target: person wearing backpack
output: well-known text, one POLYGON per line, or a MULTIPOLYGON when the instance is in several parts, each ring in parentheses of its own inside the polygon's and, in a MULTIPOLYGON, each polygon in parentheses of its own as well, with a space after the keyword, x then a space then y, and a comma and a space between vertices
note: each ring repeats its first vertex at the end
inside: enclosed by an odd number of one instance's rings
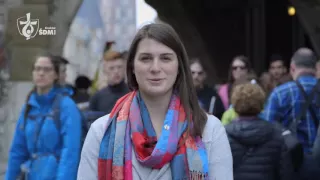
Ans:
POLYGON ((280 130, 278 130, 273 124, 258 118, 259 114, 263 109, 265 97, 265 93, 258 84, 245 83, 237 86, 234 89, 231 96, 231 102, 235 111, 238 115, 238 117, 227 125, 225 127, 228 135, 233 157, 233 171, 235 180, 293 180, 293 167, 289 156, 280 130))
MULTIPOLYGON (((319 102, 320 92, 319 94, 320 84, 318 80, 315 76, 317 59, 313 51, 307 48, 299 48, 294 54, 291 60, 290 72, 294 81, 288 82, 275 88, 269 97, 264 112, 265 119, 271 122, 278 122, 295 136, 303 148, 301 155, 296 154, 292 159, 299 172, 301 180, 313 179, 319 176, 320 171, 312 155, 312 151, 319 124, 320 116, 320 109, 319 102)), ((289 140, 285 143, 288 144, 289 140)))
POLYGON ((80 157, 81 145, 81 117, 80 112, 72 99, 68 96, 62 94, 63 89, 58 85, 59 69, 60 62, 56 57, 49 54, 42 54, 36 58, 32 73, 35 86, 28 95, 26 102, 22 109, 16 128, 9 155, 8 167, 6 173, 5 180, 61 180, 76 180, 77 169, 80 157))

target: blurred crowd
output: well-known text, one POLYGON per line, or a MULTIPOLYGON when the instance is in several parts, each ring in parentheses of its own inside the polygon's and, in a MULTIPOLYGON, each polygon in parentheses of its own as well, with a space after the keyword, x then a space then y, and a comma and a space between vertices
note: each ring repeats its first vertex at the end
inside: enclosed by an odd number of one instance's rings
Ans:
MULTIPOLYGON (((313 51, 308 48, 300 48, 293 54, 288 67, 281 55, 275 54, 270 57, 268 69, 260 75, 256 74, 251 64, 249 58, 244 55, 235 56, 230 64, 228 72, 228 80, 224 84, 218 85, 207 75, 208 70, 203 65, 201 59, 194 57, 189 57, 188 66, 199 105, 207 114, 216 116, 224 126, 230 145, 233 161, 233 177, 237 180, 308 179, 317 179, 320 175, 320 136, 319 132, 320 108, 320 62, 313 51), (214 86, 205 83, 215 84, 214 86)), ((130 57, 127 52, 115 52, 110 45, 105 51, 103 57, 103 71, 107 79, 105 83, 98 85, 96 80, 92 80, 85 76, 79 75, 72 85, 65 82, 68 60, 62 57, 48 53, 40 54, 35 60, 32 71, 34 87, 30 92, 22 109, 12 143, 6 175, 6 180, 25 179, 38 179, 42 180, 57 179, 76 179, 81 150, 91 124, 101 117, 112 112, 119 99, 132 91, 129 87, 127 79, 129 63, 130 57)))

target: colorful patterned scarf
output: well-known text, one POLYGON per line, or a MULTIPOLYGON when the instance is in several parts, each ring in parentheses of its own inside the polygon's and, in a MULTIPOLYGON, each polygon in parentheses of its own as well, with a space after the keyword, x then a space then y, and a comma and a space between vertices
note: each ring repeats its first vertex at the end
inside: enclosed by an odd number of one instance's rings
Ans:
POLYGON ((204 144, 200 137, 194 138, 187 136, 186 132, 187 124, 186 115, 179 98, 175 95, 172 96, 168 110, 165 119, 161 135, 158 140, 156 134, 151 122, 147 108, 137 92, 131 92, 118 100, 110 115, 110 120, 100 146, 98 165, 98 180, 133 180, 132 167, 132 147, 134 150, 136 159, 143 165, 155 169, 161 169, 165 164, 170 163, 172 176, 173 180, 183 180, 187 179, 198 180, 209 179, 208 172, 208 162, 207 155, 204 144))

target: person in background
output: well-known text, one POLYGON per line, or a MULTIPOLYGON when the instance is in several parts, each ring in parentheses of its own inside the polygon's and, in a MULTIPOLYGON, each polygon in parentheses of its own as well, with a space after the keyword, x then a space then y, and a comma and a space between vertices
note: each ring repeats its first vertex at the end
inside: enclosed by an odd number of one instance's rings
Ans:
POLYGON ((128 58, 128 51, 123 51, 121 54, 122 57, 126 62, 128 58))
POLYGON ((65 93, 69 95, 71 96, 69 97, 73 97, 75 89, 72 85, 66 82, 67 74, 66 75, 67 70, 67 66, 69 63, 69 61, 63 57, 61 56, 56 56, 56 58, 60 60, 60 67, 59 78, 59 82, 61 87, 64 88, 65 91, 63 92, 65 93))
MULTIPOLYGON (((125 64, 128 58, 128 51, 123 51, 121 54, 122 58, 125 60, 125 64)), ((125 76, 125 80, 124 80, 127 85, 127 77, 125 73, 124 78, 125 76)), ((126 74, 126 66, 124 71, 125 71, 126 74)))
POLYGON ((231 98, 231 101, 234 109, 239 116, 236 120, 233 121, 225 127, 228 135, 233 157, 233 162, 234 180, 293 180, 294 178, 293 169, 290 157, 288 155, 286 146, 280 130, 277 129, 273 124, 259 118, 258 114, 262 111, 264 106, 265 94, 262 88, 256 84, 247 83, 236 86, 233 91, 231 98))
POLYGON ((274 87, 271 75, 269 74, 271 73, 265 72, 260 76, 260 78, 259 83, 260 81, 261 86, 265 92, 267 98, 269 95, 272 91, 274 87))
POLYGON ((103 67, 102 68, 99 66, 103 66, 104 60, 105 57, 104 57, 107 52, 110 51, 113 46, 116 42, 112 41, 107 41, 105 44, 104 50, 102 55, 102 59, 100 60, 99 60, 97 68, 92 82, 92 86, 90 88, 90 93, 91 95, 96 93, 98 91, 105 87, 107 84, 107 77, 106 77, 104 72, 103 71, 103 67))
POLYGON ((204 110, 210 114, 212 114, 221 119, 222 115, 225 110, 222 102, 219 95, 217 93, 215 89, 210 87, 203 82, 206 80, 206 72, 203 67, 201 63, 198 59, 193 59, 191 63, 190 64, 191 74, 192 72, 193 83, 196 89, 198 99, 201 106, 204 110))
POLYGON ((266 94, 266 97, 268 97, 270 93, 271 93, 274 88, 288 82, 293 80, 290 74, 285 74, 280 78, 277 81, 275 85, 275 81, 273 81, 271 76, 270 73, 266 72, 260 76, 260 81, 259 81, 266 94))
POLYGON ((276 86, 279 86, 288 82, 293 81, 293 79, 291 75, 290 74, 286 74, 280 78, 276 86))
POLYGON ((123 179, 146 180, 152 179, 163 180, 171 180, 194 179, 203 180, 207 179, 214 180, 233 180, 232 157, 228 140, 224 128, 221 123, 215 116, 206 114, 199 106, 191 74, 186 51, 178 35, 170 25, 162 24, 149 24, 139 29, 131 45, 127 63, 127 70, 128 84, 133 91, 129 93, 118 101, 111 113, 98 119, 92 124, 83 147, 78 173, 78 180, 85 180, 98 179, 102 180, 123 179))
POLYGON ((291 59, 290 72, 294 81, 288 82, 275 88, 269 97, 264 111, 265 119, 271 122, 279 122, 285 127, 296 133, 298 139, 303 146, 304 152, 304 158, 300 173, 301 179, 311 180, 315 177, 319 177, 319 169, 314 159, 310 154, 312 154, 312 150, 315 138, 316 138, 320 118, 319 93, 320 90, 314 88, 318 88, 319 80, 315 77, 316 71, 316 65, 317 59, 314 52, 307 48, 299 48, 293 55, 291 59), (315 91, 317 93, 310 94, 315 91), (302 107, 307 107, 306 109, 302 107))
POLYGON ((19 117, 16 127, 9 154, 8 167, 6 173, 5 180, 27 179, 28 180, 76 180, 76 174, 80 157, 81 145, 81 115, 74 102, 68 95, 62 95, 59 82, 60 64, 60 60, 56 57, 46 53, 37 57, 33 66, 32 77, 35 86, 28 95, 19 117))
POLYGON ((242 56, 236 56, 233 60, 230 65, 228 78, 228 82, 220 86, 218 93, 224 105, 225 109, 228 109, 230 105, 229 98, 231 94, 232 87, 234 82, 239 79, 243 76, 253 71, 252 70, 251 64, 249 60, 246 56, 240 55, 242 56))
MULTIPOLYGON (((238 117, 238 115, 234 109, 232 103, 231 106, 224 112, 222 117, 221 120, 222 124, 225 125, 229 124, 232 121, 238 117)), ((233 85, 233 89, 237 86, 242 84, 249 83, 255 84, 257 83, 256 78, 257 80, 257 76, 253 73, 252 72, 248 74, 243 76, 239 79, 234 82, 233 85)), ((233 91, 234 90, 231 90, 231 95, 233 91)))
POLYGON ((285 63, 283 59, 280 55, 275 54, 271 56, 270 61, 269 67, 269 71, 268 71, 271 76, 273 82, 274 88, 279 81, 286 73, 286 70, 285 63))
POLYGON ((318 60, 316 64, 316 76, 319 80, 320 78, 320 60, 318 60))
POLYGON ((110 113, 117 100, 129 92, 129 88, 125 82, 125 61, 122 56, 121 53, 110 50, 104 54, 104 60, 103 64, 104 72, 107 77, 108 81, 108 85, 104 88, 95 93, 91 98, 89 102, 89 109, 93 111, 101 112, 105 112, 105 114, 106 114, 110 113))
POLYGON ((75 92, 73 98, 73 99, 77 104, 80 103, 84 103, 89 102, 90 97, 89 90, 89 89, 91 85, 91 81, 88 77, 84 76, 78 76, 75 81, 75 92))

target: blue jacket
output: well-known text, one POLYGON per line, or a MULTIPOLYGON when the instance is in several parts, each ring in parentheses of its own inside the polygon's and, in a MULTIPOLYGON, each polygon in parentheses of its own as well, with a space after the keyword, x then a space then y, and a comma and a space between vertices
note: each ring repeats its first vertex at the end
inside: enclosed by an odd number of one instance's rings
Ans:
POLYGON ((27 107, 24 106, 18 120, 16 129, 10 151, 9 156, 8 168, 6 174, 6 180, 14 180, 21 172, 21 166, 29 172, 27 175, 29 180, 76 180, 78 164, 80 159, 81 145, 81 119, 80 112, 77 108, 76 104, 67 96, 63 96, 60 101, 60 112, 58 115, 60 122, 60 133, 53 118, 49 116, 45 116, 44 122, 38 137, 37 143, 35 143, 35 136, 36 130, 44 116, 42 116, 52 112, 53 101, 57 94, 62 94, 62 90, 57 88, 52 88, 48 94, 39 96, 35 92, 31 95, 27 103, 31 108, 29 112, 29 116, 24 121, 24 112, 27 107), (37 155, 37 158, 33 159, 34 155, 37 155))
POLYGON ((70 96, 71 98, 73 96, 75 92, 74 93, 74 89, 71 85, 67 84, 65 86, 64 84, 61 88, 62 90, 61 91, 66 94, 70 96))

